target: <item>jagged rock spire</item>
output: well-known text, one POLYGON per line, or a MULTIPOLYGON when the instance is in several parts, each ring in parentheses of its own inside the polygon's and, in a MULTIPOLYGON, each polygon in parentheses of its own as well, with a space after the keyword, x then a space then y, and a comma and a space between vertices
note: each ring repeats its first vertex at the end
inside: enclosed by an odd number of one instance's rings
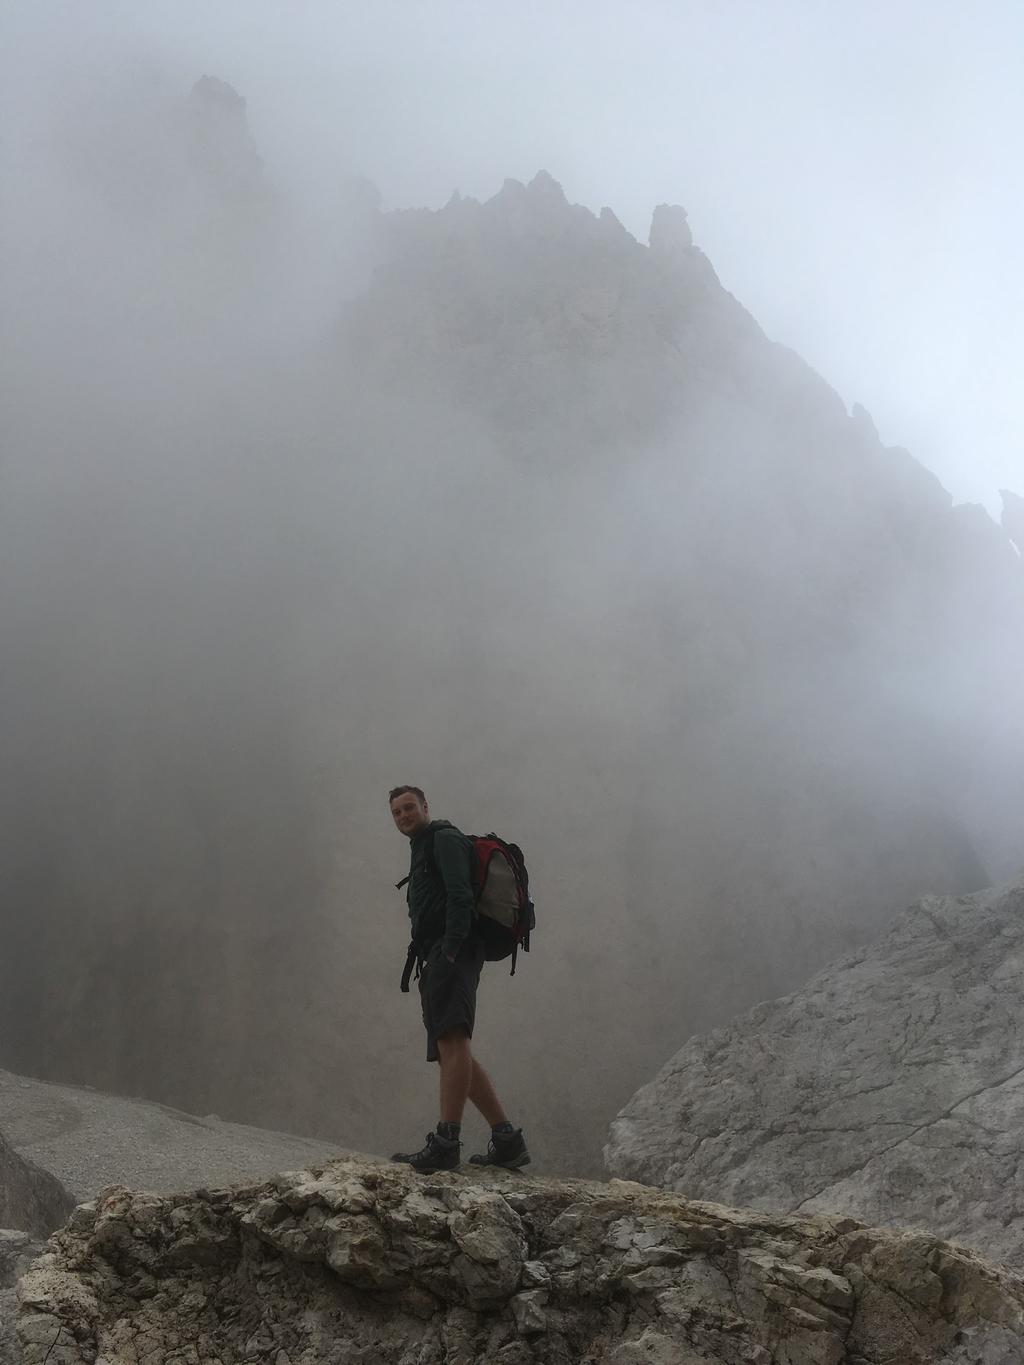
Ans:
POLYGON ((677 205, 661 204, 654 209, 649 236, 649 246, 654 251, 667 254, 692 247, 693 241, 685 209, 677 205))

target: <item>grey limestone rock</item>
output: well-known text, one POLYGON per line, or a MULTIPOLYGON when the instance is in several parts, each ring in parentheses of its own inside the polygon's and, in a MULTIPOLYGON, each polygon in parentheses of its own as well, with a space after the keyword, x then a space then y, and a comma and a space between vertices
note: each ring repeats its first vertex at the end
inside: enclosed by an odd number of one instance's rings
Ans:
POLYGON ((887 936, 822 972, 801 991, 754 1009, 720 1030, 692 1039, 629 1103, 613 1124, 605 1159, 611 1172, 699 1197, 802 1212, 840 1209, 872 1222, 918 1226, 967 1242, 1009 1265, 1024 1265, 1024 1190, 1019 1179, 1024 1152, 1024 888, 1023 882, 966 897, 925 899, 901 917, 887 936))
POLYGON ((18 1278, 44 1250, 43 1245, 26 1232, 20 1230, 0 1228, 0 1365, 21 1365, 22 1351, 16 1335, 17 1299, 15 1287, 18 1278))
MULTIPOLYGON (((19 1154, 0 1133, 0 1228, 20 1229, 38 1236, 45 1236, 64 1221, 74 1206, 74 1199, 57 1177, 19 1154)), ((0 1245, 0 1266, 4 1250, 0 1245)))
POLYGON ((1010 1365, 1024 1354, 1024 1281, 932 1236, 897 1234, 826 1216, 774 1216, 705 1204, 625 1182, 548 1181, 493 1173, 418 1176, 402 1165, 350 1161, 286 1174, 260 1185, 159 1197, 114 1187, 77 1213, 20 1284, 20 1333, 26 1365, 205 1365, 210 1362, 280 1365, 469 1365, 473 1362, 560 1365, 860 1365, 1010 1365))

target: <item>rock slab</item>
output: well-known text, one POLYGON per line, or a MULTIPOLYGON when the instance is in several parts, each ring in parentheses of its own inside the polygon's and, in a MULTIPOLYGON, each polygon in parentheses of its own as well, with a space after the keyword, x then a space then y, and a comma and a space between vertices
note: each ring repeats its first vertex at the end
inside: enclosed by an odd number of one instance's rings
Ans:
POLYGON ((688 1194, 761 1208, 809 1212, 839 1209, 872 1223, 925 1227, 944 1237, 966 1241, 996 1260, 1024 1266, 1024 891, 1023 881, 963 898, 926 898, 901 917, 886 937, 832 966, 795 994, 757 1007, 724 1028, 692 1040, 632 1099, 613 1124, 605 1158, 610 1172, 688 1194))
POLYGON ((162 1196, 113 1188, 77 1211, 20 1285, 20 1333, 27 1365, 195 1365, 269 1362, 279 1365, 467 1365, 482 1361, 511 1365, 943 1365, 1009 1365, 1024 1358, 1024 1280, 930 1236, 896 1234, 835 1217, 780 1217, 689 1202, 677 1195, 623 1182, 546 1181, 486 1172, 422 1177, 393 1164, 342 1161, 247 1187, 162 1196))

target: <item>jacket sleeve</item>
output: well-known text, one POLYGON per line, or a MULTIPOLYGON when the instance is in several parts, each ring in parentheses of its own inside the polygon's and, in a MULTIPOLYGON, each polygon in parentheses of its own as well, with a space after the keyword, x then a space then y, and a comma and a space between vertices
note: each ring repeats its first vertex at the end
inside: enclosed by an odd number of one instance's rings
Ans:
POLYGON ((471 870, 472 848, 465 836, 456 830, 440 830, 434 839, 434 860, 444 883, 446 895, 445 924, 442 950, 446 956, 454 958, 472 929, 474 899, 471 870))

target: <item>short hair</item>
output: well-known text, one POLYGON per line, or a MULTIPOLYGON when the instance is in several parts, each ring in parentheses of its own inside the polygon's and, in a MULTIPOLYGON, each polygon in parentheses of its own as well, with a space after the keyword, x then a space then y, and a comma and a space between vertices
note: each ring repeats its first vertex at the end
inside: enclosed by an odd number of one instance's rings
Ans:
POLYGON ((425 803, 426 799, 425 794, 421 788, 407 784, 395 787, 388 793, 388 801, 389 807, 396 797, 405 793, 410 793, 416 796, 421 803, 425 803))

